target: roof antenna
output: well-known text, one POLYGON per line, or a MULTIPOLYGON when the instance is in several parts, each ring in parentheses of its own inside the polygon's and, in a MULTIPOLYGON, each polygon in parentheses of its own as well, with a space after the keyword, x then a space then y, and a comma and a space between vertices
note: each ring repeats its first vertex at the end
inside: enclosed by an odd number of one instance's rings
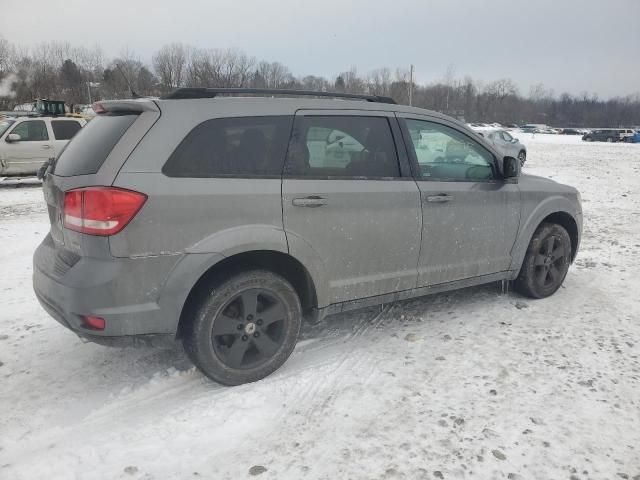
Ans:
POLYGON ((119 63, 116 63, 116 66, 119 71, 125 80, 129 89, 131 95, 133 99, 141 98, 132 88, 128 78, 121 67, 119 63))

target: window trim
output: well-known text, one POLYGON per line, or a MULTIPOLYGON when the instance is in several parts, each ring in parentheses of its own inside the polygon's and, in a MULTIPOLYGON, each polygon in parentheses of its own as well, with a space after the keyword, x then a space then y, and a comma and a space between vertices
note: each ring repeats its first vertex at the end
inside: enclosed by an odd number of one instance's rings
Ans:
POLYGON ((289 137, 289 142, 285 158, 282 175, 282 180, 343 180, 352 181, 356 180, 381 181, 413 181, 414 179, 411 174, 409 161, 404 143, 402 140, 399 126, 395 117, 394 112, 362 110, 308 109, 301 109, 296 111, 293 120, 289 137), (382 118, 386 119, 389 130, 394 146, 398 168, 399 176, 352 176, 312 175, 287 174, 286 171, 289 149, 296 119, 301 117, 349 117, 382 118))
POLYGON ((429 182, 454 182, 477 183, 504 183, 504 179, 501 175, 497 163, 497 158, 493 150, 450 123, 435 117, 421 117, 417 115, 406 116, 406 115, 397 114, 398 120, 406 147, 409 153, 414 180, 418 182, 424 181, 429 182), (491 165, 493 176, 491 179, 470 179, 439 177, 440 178, 428 177, 423 177, 420 173, 418 159, 410 135, 406 120, 411 120, 422 121, 450 128, 461 134, 482 147, 492 156, 493 160, 491 165))
POLYGON ((12 129, 7 132, 7 136, 14 133, 15 129, 20 127, 22 125, 28 123, 40 122, 44 124, 45 131, 47 135, 47 138, 43 140, 25 140, 21 138, 20 142, 47 142, 51 140, 48 127, 46 121, 41 119, 31 119, 20 122, 15 122, 12 129))

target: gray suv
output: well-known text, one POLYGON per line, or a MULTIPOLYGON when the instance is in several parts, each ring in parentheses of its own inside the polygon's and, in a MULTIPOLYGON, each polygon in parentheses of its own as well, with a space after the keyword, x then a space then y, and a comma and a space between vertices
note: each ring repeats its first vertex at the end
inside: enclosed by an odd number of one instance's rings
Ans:
POLYGON ((537 176, 521 175, 518 159, 501 156, 494 146, 454 119, 429 111, 395 104, 388 98, 314 92, 226 89, 180 89, 165 98, 102 102, 96 106, 97 115, 44 171, 43 187, 52 229, 34 254, 34 289, 41 304, 55 319, 82 337, 103 344, 150 342, 165 338, 181 340, 190 359, 205 374, 221 384, 234 385, 261 379, 282 365, 294 349, 302 321, 337 312, 496 281, 513 280, 520 293, 537 299, 549 296, 559 288, 578 249, 582 224, 580 197, 576 189, 537 176))

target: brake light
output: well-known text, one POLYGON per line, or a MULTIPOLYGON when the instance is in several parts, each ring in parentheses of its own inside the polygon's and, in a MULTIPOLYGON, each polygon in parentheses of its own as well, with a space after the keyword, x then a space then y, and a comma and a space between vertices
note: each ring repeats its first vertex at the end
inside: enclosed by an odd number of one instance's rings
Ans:
POLYGON ((100 317, 92 316, 83 316, 82 319, 86 327, 95 330, 105 330, 106 323, 104 319, 100 317))
POLYGON ((97 103, 93 103, 92 108, 96 114, 99 114, 106 113, 106 110, 102 104, 95 102, 97 103))
POLYGON ((147 195, 138 192, 112 187, 86 187, 65 192, 63 213, 64 217, 63 223, 65 228, 79 232, 93 235, 108 236, 118 233, 131 221, 146 201, 147 195))

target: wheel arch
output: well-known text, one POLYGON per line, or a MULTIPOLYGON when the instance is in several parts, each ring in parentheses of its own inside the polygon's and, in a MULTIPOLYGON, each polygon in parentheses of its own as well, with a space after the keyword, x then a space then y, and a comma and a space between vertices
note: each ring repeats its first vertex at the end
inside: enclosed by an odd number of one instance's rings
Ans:
POLYGON ((571 203, 568 199, 559 197, 549 199, 538 207, 528 218, 523 224, 519 233, 512 252, 512 260, 510 269, 516 277, 520 270, 528 247, 535 232, 543 222, 550 222, 558 224, 564 227, 569 234, 571 240, 572 250, 572 255, 571 262, 575 259, 579 247, 582 224, 579 211, 575 215, 570 212, 574 209, 571 203))
POLYGON ((551 214, 544 218, 536 228, 537 229, 539 225, 546 222, 560 225, 568 232, 571 242, 571 261, 573 262, 576 256, 579 244, 579 232, 577 223, 573 216, 568 213, 563 211, 559 211, 551 214))
POLYGON ((192 314, 197 303, 197 299, 205 292, 208 285, 222 278, 222 276, 249 269, 264 269, 277 274, 289 281, 299 296, 302 308, 305 313, 312 311, 317 305, 317 296, 315 283, 307 268, 298 260, 289 254, 273 250, 251 250, 225 257, 212 265, 201 274, 188 293, 181 310, 176 331, 176 338, 181 338, 182 330, 188 318, 192 314))

